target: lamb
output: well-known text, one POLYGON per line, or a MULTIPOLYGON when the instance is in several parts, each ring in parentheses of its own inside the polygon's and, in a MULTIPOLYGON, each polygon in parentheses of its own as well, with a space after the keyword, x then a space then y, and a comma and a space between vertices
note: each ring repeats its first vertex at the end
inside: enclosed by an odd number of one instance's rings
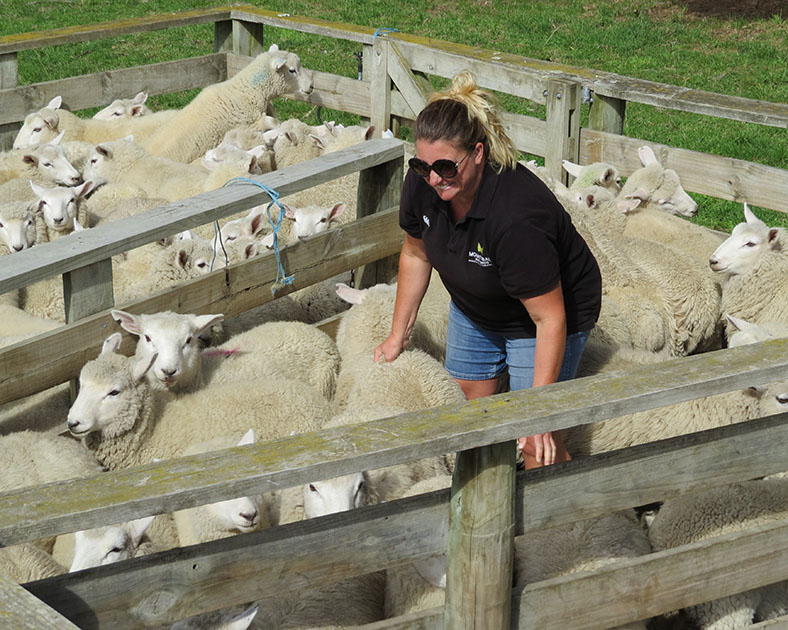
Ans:
POLYGON ((259 145, 247 150, 236 147, 237 146, 223 142, 217 146, 208 150, 200 160, 200 164, 208 171, 216 170, 222 164, 231 163, 235 164, 239 172, 246 172, 252 174, 262 174, 270 172, 275 169, 275 161, 273 152, 264 145, 259 145))
POLYGON ((319 141, 312 128, 298 119, 290 119, 282 123, 277 131, 278 134, 273 145, 275 157, 276 168, 280 169, 318 157, 323 153, 323 143, 319 141))
POLYGON ((260 380, 240 380, 230 384, 214 384, 209 388, 176 398, 170 392, 153 390, 145 377, 153 361, 150 357, 142 361, 117 354, 121 339, 120 333, 115 333, 106 340, 100 356, 84 365, 79 376, 80 391, 68 414, 67 426, 73 436, 80 438, 102 464, 113 470, 150 462, 155 458, 166 459, 180 456, 187 445, 208 440, 218 433, 239 438, 251 427, 262 440, 267 440, 319 429, 329 418, 329 403, 320 393, 304 382, 273 377, 260 380))
POLYGON ((148 516, 119 525, 79 531, 75 532, 73 538, 74 546, 69 572, 74 572, 97 566, 102 566, 142 555, 141 550, 144 534, 155 518, 154 516, 148 516))
MULTIPOLYGON (((178 511, 173 514, 180 545, 185 546, 221 539, 237 533, 246 533, 270 527, 269 508, 262 495, 248 497, 241 497, 178 511)), ((184 456, 235 446, 241 446, 254 443, 254 431, 250 430, 238 442, 220 438, 191 445, 182 452, 184 456)))
MULTIPOLYGON (((771 321, 786 324, 788 309, 785 304, 786 290, 788 286, 788 257, 786 244, 786 230, 779 228, 769 228, 745 206, 745 222, 736 226, 729 237, 710 257, 709 263, 712 270, 725 276, 721 302, 721 311, 754 323, 771 321)), ((733 332, 729 323, 725 331, 728 336, 733 332)))
POLYGON ((81 118, 69 111, 61 108, 62 101, 61 97, 55 97, 43 108, 27 116, 13 143, 14 149, 19 149, 39 143, 47 142, 61 134, 65 141, 81 141, 93 144, 124 137, 133 134, 140 142, 148 138, 161 128, 169 125, 177 116, 179 110, 167 110, 140 117, 133 117, 122 120, 98 120, 81 118))
MULTIPOLYGON (((782 477, 741 482, 666 500, 659 510, 648 528, 648 535, 655 552, 743 530, 751 527, 784 520, 788 515, 788 481, 782 477)), ((746 628, 757 621, 778 617, 788 612, 788 582, 784 581, 688 608, 686 612, 701 630, 746 628)))
POLYGON ((114 120, 144 116, 153 113, 145 104, 148 97, 148 92, 140 91, 132 99, 116 99, 107 106, 94 114, 92 118, 98 120, 114 120))
POLYGON ((735 347, 782 337, 788 337, 788 324, 777 322, 765 322, 757 324, 726 314, 725 316, 728 323, 736 330, 728 339, 728 347, 735 347))
POLYGON ((47 232, 43 219, 31 208, 29 203, 21 201, 0 202, 0 240, 7 249, 8 253, 18 252, 43 242, 47 242, 47 232))
POLYGON ((64 150, 60 145, 63 136, 61 133, 48 142, 37 144, 0 153, 0 184, 19 178, 26 180, 33 180, 39 183, 52 183, 68 186, 79 184, 83 181, 80 174, 69 161, 64 150))
POLYGON ((598 186, 606 189, 615 195, 620 192, 622 185, 621 177, 617 169, 613 166, 609 164, 601 162, 596 162, 583 166, 572 162, 568 160, 562 160, 562 166, 574 179, 569 188, 571 190, 582 190, 591 186, 598 186))
MULTIPOLYGON (((651 553, 651 546, 632 509, 582 521, 531 532, 515 539, 515 587, 522 587, 535 582, 586 571, 592 571, 621 559, 638 557, 651 553)), ((632 630, 638 629, 646 630, 646 620, 624 626, 632 630)))
POLYGON ((289 93, 310 94, 313 88, 311 72, 302 68, 298 55, 280 50, 273 44, 268 51, 259 55, 235 76, 223 82, 205 88, 165 127, 145 141, 152 154, 187 163, 192 161, 220 143, 225 133, 235 127, 255 124, 266 116, 266 111, 273 98, 289 93))
POLYGON ((51 241, 71 233, 74 229, 74 221, 85 227, 89 227, 90 223, 87 212, 82 203, 84 197, 94 189, 93 183, 89 181, 77 186, 68 187, 45 188, 33 182, 29 182, 32 190, 38 199, 37 209, 41 214, 47 233, 46 241, 51 241))
POLYGON ((136 355, 140 359, 155 358, 148 377, 159 387, 163 387, 175 392, 185 392, 216 384, 229 384, 243 378, 271 376, 288 377, 307 382, 329 399, 333 396, 339 363, 339 354, 335 344, 327 334, 315 327, 299 322, 269 322, 233 337, 220 346, 202 350, 197 342, 199 335, 208 328, 222 321, 223 315, 197 315, 166 312, 143 315, 135 315, 119 310, 112 310, 111 315, 126 331, 139 336, 136 355))

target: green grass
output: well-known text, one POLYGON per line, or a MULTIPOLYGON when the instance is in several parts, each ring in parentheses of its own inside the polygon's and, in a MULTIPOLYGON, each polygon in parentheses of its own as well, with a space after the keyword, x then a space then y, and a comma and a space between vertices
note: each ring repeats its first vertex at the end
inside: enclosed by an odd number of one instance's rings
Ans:
MULTIPOLYGON (((776 102, 788 102, 788 15, 728 19, 694 15, 681 0, 500 0, 403 0, 399 2, 331 0, 295 0, 251 3, 266 9, 372 27, 392 27, 404 32, 675 85, 776 102)), ((211 53, 213 34, 210 24, 168 30, 20 53, 20 83, 28 83, 203 54, 211 53)), ((788 144, 785 130, 677 112, 629 103, 625 125, 627 136, 788 169, 788 144)), ((2 35, 221 5, 207 0, 144 0, 134 3, 118 3, 107 0, 38 0, 31 2, 0 0, 0 12, 3 16, 2 35)), ((299 53, 306 67, 356 77, 358 44, 267 27, 265 40, 299 53)), ((741 205, 695 195, 701 207, 698 223, 729 231, 741 218, 741 205)), ((317 122, 317 111, 305 103, 277 103, 279 117, 298 116, 317 122)), ((505 109, 543 117, 543 109, 520 99, 501 95, 505 109)), ((153 108, 182 106, 194 92, 152 98, 153 108)), ((771 225, 788 225, 786 214, 755 209, 771 225)), ((322 117, 352 124, 354 117, 339 112, 322 111, 322 117)))

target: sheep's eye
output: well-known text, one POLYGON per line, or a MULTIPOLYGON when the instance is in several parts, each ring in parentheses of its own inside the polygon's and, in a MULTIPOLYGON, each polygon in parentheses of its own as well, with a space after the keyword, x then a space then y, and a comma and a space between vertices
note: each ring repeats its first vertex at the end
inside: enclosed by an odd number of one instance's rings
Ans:
POLYGON ((144 337, 145 337, 146 342, 150 343, 151 341, 151 340, 150 336, 146 334, 144 337))
POLYGON ((117 554, 122 552, 123 550, 122 548, 118 547, 114 547, 108 552, 117 554))
POLYGON ((96 164, 98 162, 98 158, 94 157, 90 160, 91 165, 92 164, 96 164))
POLYGON ((777 402, 783 405, 787 403, 788 403, 788 394, 780 394, 782 395, 777 395, 776 398, 777 402))
POLYGON ((289 71, 290 73, 295 74, 297 73, 297 69, 295 68, 290 68, 289 71))
POLYGON ((309 490, 312 492, 317 492, 317 491, 316 487, 312 484, 309 484, 309 490))
POLYGON ((747 247, 754 247, 758 244, 752 241, 748 241, 745 245, 747 247))
POLYGON ((191 343, 193 338, 192 336, 189 336, 185 341, 184 345, 187 345, 191 343))
POLYGON ((0 228, 3 228, 4 226, 2 222, 0 222, 0 228))
POLYGON ((54 165, 50 162, 44 162, 42 165, 47 168, 50 168, 54 165))
POLYGON ((119 117, 122 116, 122 112, 116 112, 118 111, 114 112, 111 115, 115 117, 119 117))
POLYGON ((116 389, 112 389, 107 395, 109 397, 114 397, 118 395, 119 395, 120 391, 116 389))
POLYGON ((325 223, 327 222, 327 218, 326 217, 322 217, 319 222, 321 223, 325 223))
POLYGON ((35 127, 33 130, 34 133, 40 133, 42 129, 41 127, 35 127))
POLYGON ((237 237, 233 235, 234 236, 227 236, 226 239, 228 242, 236 240, 237 237))
POLYGON ((201 262, 196 264, 196 266, 201 269, 203 269, 207 267, 208 266, 207 263, 203 262, 201 262))

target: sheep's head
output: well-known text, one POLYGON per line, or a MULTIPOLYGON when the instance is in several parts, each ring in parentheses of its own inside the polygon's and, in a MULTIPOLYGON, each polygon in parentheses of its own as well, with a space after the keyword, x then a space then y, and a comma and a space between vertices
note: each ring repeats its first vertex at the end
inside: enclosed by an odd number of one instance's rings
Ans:
POLYGON ((306 484, 303 489, 304 495, 304 513, 306 518, 313 518, 329 514, 350 510, 364 505, 366 501, 366 494, 369 483, 365 473, 353 473, 348 475, 326 480, 306 484))
POLYGON ((53 140, 47 143, 33 146, 23 150, 22 160, 25 165, 36 170, 42 179, 59 185, 70 186, 80 184, 83 180, 82 176, 69 162, 63 149, 59 144, 62 137, 62 133, 53 140))
POLYGON ((763 253, 771 249, 778 249, 780 245, 781 230, 774 228, 770 228, 762 221, 756 217, 745 203, 744 208, 745 221, 735 226, 730 235, 714 252, 708 261, 713 272, 731 275, 740 275, 748 273, 753 270, 763 253))
POLYGON ((59 132, 59 116, 57 111, 60 107, 63 101, 59 96, 52 99, 47 106, 38 111, 27 115, 22 126, 13 143, 13 148, 22 148, 48 142, 56 137, 59 132))
POLYGON ((313 79, 312 72, 306 69, 301 66, 300 58, 294 53, 279 50, 276 45, 272 45, 269 49, 268 53, 270 57, 269 66, 271 72, 276 74, 283 79, 284 85, 286 86, 282 94, 295 93, 310 94, 313 90, 313 79))
POLYGON ((49 228, 53 230, 67 232, 72 230, 78 212, 79 204, 86 195, 94 189, 93 184, 89 181, 74 187, 64 187, 46 188, 31 181, 31 188, 38 198, 38 210, 49 228))
POLYGON ((6 246, 10 253, 18 252, 33 246, 36 242, 37 234, 36 221, 40 220, 26 202, 7 202, 0 204, 0 239, 6 246))
POLYGON ((144 534, 155 516, 149 516, 117 526, 103 527, 91 530, 76 531, 74 535, 74 556, 69 572, 73 572, 97 566, 102 566, 134 557, 144 534))
POLYGON ((155 357, 138 360, 115 353, 121 344, 121 333, 114 333, 105 342, 102 351, 98 357, 84 365, 79 376, 80 392, 68 412, 67 427, 74 437, 84 437, 91 433, 100 432, 104 437, 115 438, 132 430, 148 395, 149 389, 144 377, 155 357))
POLYGON ((152 113, 150 109, 145 104, 148 94, 142 90, 131 99, 116 99, 112 103, 95 114, 93 118, 99 120, 112 121, 138 117, 152 113))
POLYGON ((330 208, 324 208, 316 206, 308 206, 304 208, 292 208, 285 205, 285 216, 294 222, 294 226, 292 232, 293 237, 300 239, 306 238, 322 232, 328 229, 333 221, 339 217, 345 210, 347 204, 339 203, 330 208))

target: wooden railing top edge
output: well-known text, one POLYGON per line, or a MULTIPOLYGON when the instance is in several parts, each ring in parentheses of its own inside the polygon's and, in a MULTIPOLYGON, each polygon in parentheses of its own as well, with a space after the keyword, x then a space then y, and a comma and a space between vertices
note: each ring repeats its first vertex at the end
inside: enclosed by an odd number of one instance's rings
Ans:
MULTIPOLYGON (((0 273, 0 294, 51 276, 68 272, 102 260, 177 232, 211 222, 234 212, 272 201, 262 188, 251 185, 232 185, 152 209, 145 213, 93 228, 22 251, 6 258, 0 273)), ((402 141, 394 139, 374 139, 333 153, 259 176, 249 176, 252 180, 277 191, 282 197, 361 169, 372 167, 403 155, 402 141)))
POLYGON ((142 514, 158 513, 183 507, 186 494, 196 503, 218 500, 229 485, 237 495, 257 493, 371 469, 512 440, 518 436, 535 434, 590 423, 616 416, 781 379, 788 364, 788 339, 779 339, 747 346, 717 351, 635 368, 627 372, 609 373, 432 409, 418 411, 356 425, 303 434, 235 449, 231 459, 218 452, 147 465, 85 479, 0 494, 4 508, 0 514, 0 541, 20 527, 39 536, 47 535, 83 505, 86 497, 113 497, 109 505, 91 506, 85 525, 91 527, 119 516, 115 509, 121 504, 142 514), (195 481, 184 491, 184 480, 195 481), (315 462, 315 453, 321 453, 320 461, 315 462))

